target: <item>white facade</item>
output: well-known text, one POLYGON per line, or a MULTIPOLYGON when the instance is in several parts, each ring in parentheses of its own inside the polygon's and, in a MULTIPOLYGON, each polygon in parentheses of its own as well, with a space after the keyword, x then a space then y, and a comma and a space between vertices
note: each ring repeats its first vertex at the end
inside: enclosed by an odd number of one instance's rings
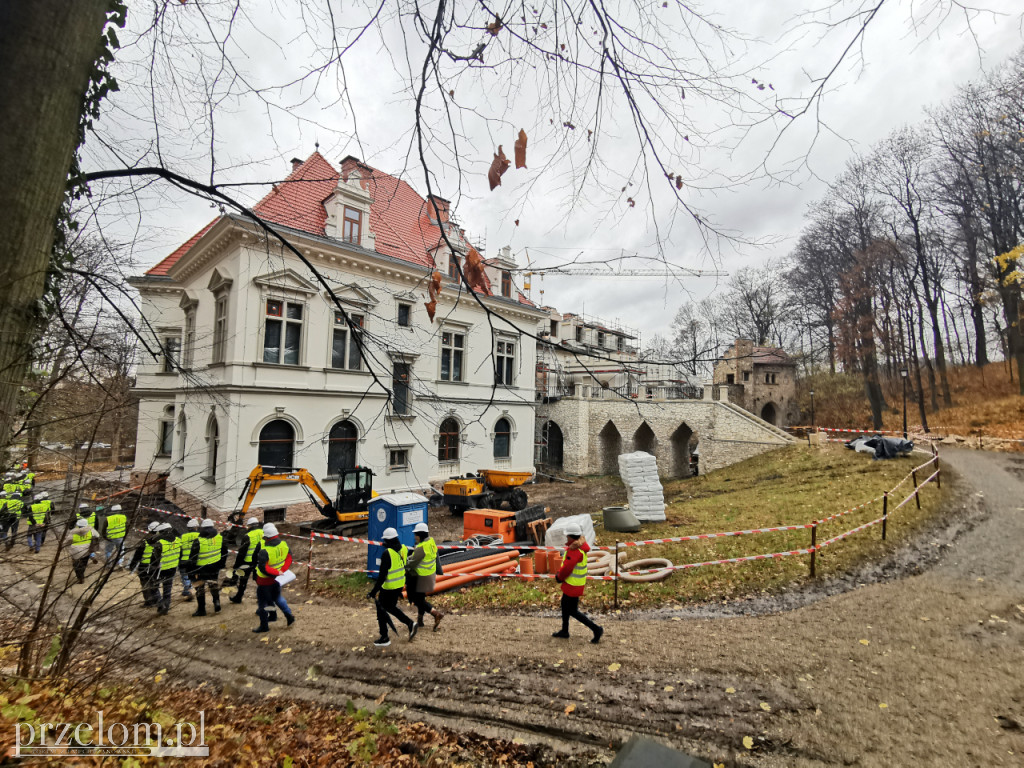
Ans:
MULTIPOLYGON (((361 330, 364 352, 352 351, 353 328, 343 320, 329 292, 295 254, 265 240, 253 224, 224 215, 162 276, 150 274, 131 280, 140 293, 144 328, 173 357, 180 347, 180 366, 153 359, 139 366, 136 391, 140 405, 135 471, 167 474, 169 499, 205 506, 213 517, 235 510, 245 478, 262 457, 288 455, 287 431, 293 432, 290 466, 308 468, 332 497, 336 491, 336 474, 328 459, 352 462, 373 469, 375 491, 423 490, 429 483, 482 468, 533 469, 535 343, 517 329, 533 330, 545 313, 510 297, 481 297, 491 316, 452 281, 445 279, 433 323, 424 308, 430 268, 373 252, 373 235, 365 225, 360 245, 278 227, 314 266, 361 330), (407 371, 410 394, 403 409, 400 380, 407 371), (494 386, 498 350, 503 384, 494 386)), ((262 488, 255 502, 259 508, 289 507, 288 520, 311 516, 301 487, 286 484, 262 488)), ((500 282, 500 272, 489 266, 493 286, 500 282)), ((334 233, 330 209, 326 231, 334 233)))

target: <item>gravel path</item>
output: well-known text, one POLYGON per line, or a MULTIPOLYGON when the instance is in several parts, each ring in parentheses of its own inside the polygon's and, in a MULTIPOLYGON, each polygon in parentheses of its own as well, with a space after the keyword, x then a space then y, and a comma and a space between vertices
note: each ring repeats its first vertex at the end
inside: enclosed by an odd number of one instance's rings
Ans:
MULTIPOLYGON (((631 732, 643 732, 706 759, 738 765, 781 766, 1024 765, 1024 686, 1019 675, 1024 637, 1024 562, 1018 553, 1024 540, 1024 456, 947 449, 942 460, 956 472, 956 490, 942 525, 885 563, 841 582, 796 590, 796 595, 727 607, 731 614, 706 606, 675 614, 598 616, 608 632, 597 647, 578 634, 566 642, 549 637, 557 622, 551 618, 480 613, 448 616, 439 629, 379 651, 371 645, 376 631, 371 609, 346 607, 292 590, 289 595, 299 621, 286 631, 279 621, 268 636, 255 636, 252 598, 213 617, 192 619, 191 604, 176 605, 168 618, 144 617, 142 654, 177 678, 213 680, 226 691, 327 701, 388 702, 407 717, 548 745, 565 753, 560 764, 602 764, 631 732)), ((135 588, 125 576, 118 584, 135 588)))

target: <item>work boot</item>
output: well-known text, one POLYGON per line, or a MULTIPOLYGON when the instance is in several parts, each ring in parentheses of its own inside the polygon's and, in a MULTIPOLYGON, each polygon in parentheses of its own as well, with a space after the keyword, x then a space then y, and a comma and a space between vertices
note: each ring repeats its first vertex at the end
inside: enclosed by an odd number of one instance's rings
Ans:
POLYGON ((419 614, 416 621, 416 626, 419 628, 424 628, 425 626, 424 622, 424 618, 422 614, 419 614))
POLYGON ((288 626, 290 627, 295 621, 294 615, 289 613, 285 615, 286 621, 288 626))
POLYGON ((436 609, 435 609, 430 613, 434 620, 433 627, 433 631, 437 632, 438 626, 445 615, 444 613, 436 609))
POLYGON ((251 631, 254 633, 265 633, 269 632, 269 627, 261 623, 260 627, 256 628, 251 631))
POLYGON ((212 596, 212 600, 215 614, 221 612, 221 606, 219 593, 214 593, 212 596))
POLYGON ((206 616, 206 605, 205 594, 197 595, 197 610, 191 615, 195 617, 202 616, 206 616))
POLYGON ((408 641, 412 642, 416 634, 417 634, 419 625, 415 622, 411 622, 408 628, 409 634, 408 641))
POLYGON ((373 644, 378 647, 388 647, 391 643, 390 639, 383 636, 375 640, 373 644))
POLYGON ((604 631, 603 627, 597 626, 594 632, 593 637, 591 641, 592 644, 597 644, 599 643, 604 631))
POLYGON ((552 634, 552 638, 568 639, 570 636, 568 630, 561 630, 552 634))
POLYGON ((242 602, 242 596, 238 594, 236 594, 229 598, 230 603, 239 604, 242 602))

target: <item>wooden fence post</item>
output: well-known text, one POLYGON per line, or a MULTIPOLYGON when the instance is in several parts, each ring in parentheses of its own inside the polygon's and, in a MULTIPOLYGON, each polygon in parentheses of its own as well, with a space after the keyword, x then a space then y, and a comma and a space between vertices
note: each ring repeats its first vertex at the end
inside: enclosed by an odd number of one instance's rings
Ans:
POLYGON ((817 547, 816 545, 818 521, 814 521, 811 528, 811 542, 810 565, 810 578, 816 578, 816 557, 817 547))
POLYGON ((883 495, 883 506, 882 529, 882 541, 886 540, 887 532, 888 503, 888 491, 885 491, 883 495))
POLYGON ((914 485, 914 493, 916 506, 919 511, 921 508, 916 469, 912 471, 912 478, 914 485))
POLYGON ((934 444, 932 444, 932 451, 935 458, 934 465, 935 463, 936 476, 937 488, 941 490, 941 469, 939 463, 939 458, 937 450, 934 444))

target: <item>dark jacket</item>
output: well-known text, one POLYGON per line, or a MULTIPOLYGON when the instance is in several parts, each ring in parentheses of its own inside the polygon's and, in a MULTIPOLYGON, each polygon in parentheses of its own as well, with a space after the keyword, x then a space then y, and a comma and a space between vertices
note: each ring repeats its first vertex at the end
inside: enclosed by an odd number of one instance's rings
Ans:
MULTIPOLYGON (((233 567, 235 570, 247 567, 245 562, 248 552, 250 544, 250 538, 248 534, 251 530, 256 530, 260 527, 258 525, 245 528, 245 532, 242 537, 233 567)), ((256 549, 260 549, 257 544, 256 549)), ((252 561, 255 562, 255 556, 252 561)))
POLYGON ((393 551, 397 551, 398 547, 402 546, 397 540, 393 545, 389 545, 383 549, 381 556, 380 567, 373 587, 370 593, 371 598, 375 597, 378 592, 383 589, 383 585, 386 579, 391 566, 391 555, 393 551))
MULTIPOLYGON (((142 565, 142 559, 145 549, 147 543, 153 544, 157 541, 158 537, 154 532, 143 537, 136 546, 129 566, 129 570, 153 570, 154 562, 152 557, 149 565, 142 565)), ((154 556, 156 554, 154 549, 154 556)))

